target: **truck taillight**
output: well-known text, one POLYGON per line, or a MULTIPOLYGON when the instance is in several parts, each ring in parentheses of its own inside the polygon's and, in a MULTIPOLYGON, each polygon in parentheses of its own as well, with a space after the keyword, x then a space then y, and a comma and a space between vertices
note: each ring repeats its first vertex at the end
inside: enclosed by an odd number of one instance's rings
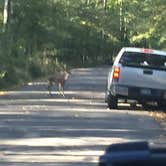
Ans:
POLYGON ((115 66, 113 72, 113 79, 118 81, 120 76, 120 67, 115 66))
POLYGON ((140 50, 142 51, 140 52, 144 52, 142 53, 148 54, 153 53, 153 50, 151 49, 144 48, 140 50))

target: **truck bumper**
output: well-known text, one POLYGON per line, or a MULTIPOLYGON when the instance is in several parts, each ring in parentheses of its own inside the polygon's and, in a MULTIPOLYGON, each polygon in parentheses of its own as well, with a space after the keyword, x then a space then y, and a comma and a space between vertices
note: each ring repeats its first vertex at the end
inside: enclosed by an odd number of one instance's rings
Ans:
POLYGON ((159 89, 155 89, 143 87, 135 87, 120 85, 112 85, 110 89, 110 93, 115 96, 117 96, 119 98, 131 99, 135 100, 144 101, 166 101, 166 90, 159 89))

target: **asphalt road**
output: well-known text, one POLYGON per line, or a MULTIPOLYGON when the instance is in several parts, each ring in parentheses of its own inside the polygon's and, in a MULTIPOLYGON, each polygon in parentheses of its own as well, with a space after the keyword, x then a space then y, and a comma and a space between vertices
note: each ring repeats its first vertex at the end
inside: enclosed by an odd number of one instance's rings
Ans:
POLYGON ((103 153, 106 146, 113 143, 142 140, 155 142, 161 145, 166 141, 166 130, 162 128, 161 124, 150 117, 148 111, 144 111, 141 107, 137 107, 133 108, 128 105, 119 105, 119 110, 108 110, 104 101, 104 93, 108 68, 89 68, 87 69, 76 69, 72 70, 72 74, 67 82, 65 89, 65 98, 55 91, 54 92, 51 98, 46 90, 46 81, 42 81, 34 82, 19 88, 15 91, 9 91, 0 96, 0 165, 7 166, 86 166, 93 166, 97 165, 98 157, 103 153))

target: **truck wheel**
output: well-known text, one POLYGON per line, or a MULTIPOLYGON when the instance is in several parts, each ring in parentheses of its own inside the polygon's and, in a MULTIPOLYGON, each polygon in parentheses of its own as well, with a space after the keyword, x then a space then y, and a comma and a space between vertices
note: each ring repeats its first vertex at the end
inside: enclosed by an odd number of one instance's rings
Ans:
POLYGON ((142 106, 145 110, 149 110, 150 109, 150 105, 149 107, 148 103, 144 102, 140 103, 142 104, 142 106))
POLYGON ((105 101, 107 104, 109 96, 107 91, 105 91, 105 101))
POLYGON ((166 103, 164 101, 160 101, 158 102, 157 103, 157 104, 159 108, 159 109, 163 109, 166 110, 166 103))
POLYGON ((104 163, 99 162, 98 166, 106 166, 106 164, 104 163))
POLYGON ((108 102, 108 107, 111 109, 116 109, 118 104, 118 100, 117 97, 110 94, 109 93, 107 104, 108 102))

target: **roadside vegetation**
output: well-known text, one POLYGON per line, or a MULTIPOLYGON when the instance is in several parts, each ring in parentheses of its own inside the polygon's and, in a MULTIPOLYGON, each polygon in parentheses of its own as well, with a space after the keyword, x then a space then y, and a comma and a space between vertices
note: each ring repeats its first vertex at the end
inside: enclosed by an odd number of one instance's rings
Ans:
POLYGON ((166 50, 166 18, 166 3, 162 0, 100 0, 60 0, 1 0, 0 3, 0 89, 1 89, 25 82, 31 79, 41 77, 53 72, 58 68, 62 66, 67 66, 67 68, 76 67, 83 67, 112 64, 113 57, 115 56, 121 47, 128 46, 148 47, 157 49, 166 50))

